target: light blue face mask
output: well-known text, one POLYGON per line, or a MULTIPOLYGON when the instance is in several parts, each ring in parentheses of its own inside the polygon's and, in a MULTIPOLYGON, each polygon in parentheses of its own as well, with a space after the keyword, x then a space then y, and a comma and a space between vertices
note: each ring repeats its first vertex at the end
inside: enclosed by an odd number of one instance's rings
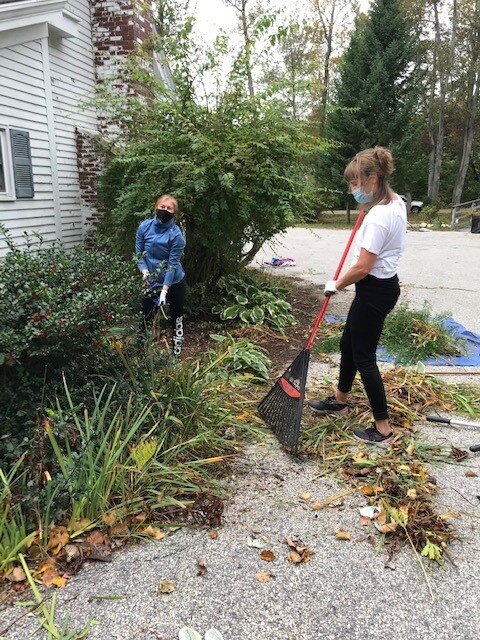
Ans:
POLYGON ((356 201, 360 204, 365 204, 371 202, 373 199, 373 193, 366 193, 362 187, 359 187, 351 192, 356 201))

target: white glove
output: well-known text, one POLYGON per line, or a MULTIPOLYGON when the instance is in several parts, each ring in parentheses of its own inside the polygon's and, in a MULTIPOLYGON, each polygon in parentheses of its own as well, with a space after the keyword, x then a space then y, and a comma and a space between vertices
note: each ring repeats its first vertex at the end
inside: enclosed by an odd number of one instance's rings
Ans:
POLYGON ((143 270, 142 271, 142 277, 145 282, 148 278, 149 276, 149 271, 145 269, 143 270))
POLYGON ((166 303, 167 292, 166 290, 162 290, 160 294, 158 302, 158 306, 164 306, 166 303))
POLYGON ((336 281, 332 280, 326 282, 324 290, 324 295, 328 297, 335 294, 338 291, 336 287, 336 281))

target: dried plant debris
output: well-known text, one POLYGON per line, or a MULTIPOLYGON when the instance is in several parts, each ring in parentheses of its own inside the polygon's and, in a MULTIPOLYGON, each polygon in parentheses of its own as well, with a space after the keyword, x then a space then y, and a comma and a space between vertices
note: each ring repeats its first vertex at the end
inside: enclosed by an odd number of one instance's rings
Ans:
MULTIPOLYGON (((410 544, 420 556, 441 563, 448 554, 447 545, 455 535, 450 521, 453 516, 438 513, 433 504, 433 499, 438 489, 428 465, 440 463, 452 463, 462 459, 467 452, 425 443, 418 438, 416 422, 424 419, 425 413, 435 408, 442 411, 458 411, 461 406, 472 415, 478 413, 480 406, 480 391, 442 383, 430 376, 397 368, 386 373, 384 377, 395 436, 394 441, 388 449, 370 448, 358 443, 351 435, 354 425, 371 423, 371 412, 363 391, 357 386, 354 390, 352 401, 356 408, 341 419, 331 417, 315 418, 306 412, 301 445, 302 452, 321 461, 320 476, 335 475, 354 491, 363 496, 368 506, 377 508, 371 519, 362 513, 360 524, 372 530, 372 535, 383 535, 385 545, 389 553, 394 553, 405 543, 410 544)), ((317 510, 326 505, 314 503, 312 509, 317 510)), ((347 540, 347 536, 338 538, 347 540)))

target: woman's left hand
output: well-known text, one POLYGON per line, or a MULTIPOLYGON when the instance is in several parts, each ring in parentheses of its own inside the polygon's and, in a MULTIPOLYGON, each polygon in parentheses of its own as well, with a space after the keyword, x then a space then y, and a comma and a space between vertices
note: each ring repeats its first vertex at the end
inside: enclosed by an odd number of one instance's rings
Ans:
POLYGON ((164 306, 166 303, 167 292, 166 290, 162 290, 159 297, 159 303, 158 301, 159 306, 164 306))
POLYGON ((332 280, 326 282, 324 290, 324 294, 327 298, 328 297, 335 294, 338 290, 336 286, 336 281, 332 280))

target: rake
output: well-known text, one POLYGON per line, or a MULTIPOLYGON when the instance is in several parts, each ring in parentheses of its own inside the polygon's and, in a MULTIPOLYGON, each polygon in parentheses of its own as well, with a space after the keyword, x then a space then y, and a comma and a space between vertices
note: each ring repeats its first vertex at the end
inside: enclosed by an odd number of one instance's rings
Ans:
MULTIPOLYGON (((258 411, 263 420, 270 426, 278 439, 293 455, 297 455, 298 444, 300 436, 301 419, 305 394, 306 381, 311 350, 315 341, 318 330, 326 313, 330 298, 326 296, 309 335, 306 345, 258 405, 258 411)), ((364 215, 359 214, 341 258, 333 279, 337 280, 339 276, 357 231, 363 221, 364 215)))

